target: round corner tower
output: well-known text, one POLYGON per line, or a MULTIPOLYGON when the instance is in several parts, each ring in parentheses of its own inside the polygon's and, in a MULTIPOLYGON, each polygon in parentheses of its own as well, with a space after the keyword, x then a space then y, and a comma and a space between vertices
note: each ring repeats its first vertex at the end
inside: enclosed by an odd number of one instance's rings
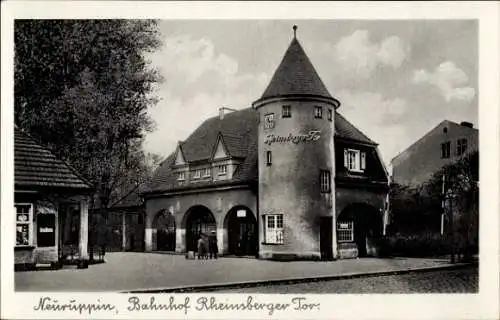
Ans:
POLYGON ((331 96, 313 66, 296 37, 294 25, 294 36, 280 64, 261 98, 254 102, 253 107, 259 112, 258 146, 259 189, 258 193, 259 221, 259 257, 266 259, 330 259, 336 257, 335 221, 335 192, 334 181, 335 171, 334 138, 335 111, 341 103, 331 96))

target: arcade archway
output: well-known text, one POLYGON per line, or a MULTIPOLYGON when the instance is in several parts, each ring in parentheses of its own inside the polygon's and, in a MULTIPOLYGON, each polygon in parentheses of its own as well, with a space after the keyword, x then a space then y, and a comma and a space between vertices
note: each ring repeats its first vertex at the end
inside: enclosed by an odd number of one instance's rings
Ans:
POLYGON ((243 256, 255 256, 258 252, 258 230, 257 221, 252 211, 248 208, 244 206, 235 206, 227 214, 224 223, 224 227, 226 228, 228 235, 228 254, 243 256))
POLYGON ((205 206, 198 205, 190 208, 185 215, 185 219, 184 223, 186 230, 186 251, 197 251, 197 241, 202 233, 208 235, 216 234, 217 227, 215 218, 211 211, 205 206))
POLYGON ((169 212, 163 209, 156 214, 152 225, 154 230, 156 230, 156 251, 175 251, 176 243, 176 228, 175 219, 173 215, 169 212))
POLYGON ((355 243, 358 250, 358 256, 361 257, 377 255, 377 244, 382 234, 383 225, 382 216, 376 208, 367 204, 360 204, 356 203, 348 206, 341 212, 337 218, 337 241, 340 243, 355 243))

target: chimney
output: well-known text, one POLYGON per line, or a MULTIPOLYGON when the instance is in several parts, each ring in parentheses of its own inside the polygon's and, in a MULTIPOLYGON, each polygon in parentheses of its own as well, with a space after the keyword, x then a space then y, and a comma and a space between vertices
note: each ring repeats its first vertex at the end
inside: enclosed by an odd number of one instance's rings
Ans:
POLYGON ((471 122, 463 121, 459 124, 462 126, 470 128, 473 128, 473 124, 471 122))
POLYGON ((219 108, 219 119, 222 120, 224 119, 224 107, 220 107, 222 108, 219 108))

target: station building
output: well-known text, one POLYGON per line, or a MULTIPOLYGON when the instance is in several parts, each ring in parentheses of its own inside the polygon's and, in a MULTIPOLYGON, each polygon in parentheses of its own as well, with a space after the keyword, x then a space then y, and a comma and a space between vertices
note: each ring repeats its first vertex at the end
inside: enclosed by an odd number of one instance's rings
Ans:
POLYGON ((377 244, 385 228, 388 187, 388 175, 375 143, 338 112, 341 103, 329 93, 295 35, 263 95, 247 109, 226 113, 222 107, 219 116, 205 120, 185 141, 180 142, 175 150, 158 168, 154 178, 142 194, 145 204, 145 250, 183 253, 196 250, 196 242, 201 232, 216 234, 220 255, 256 256, 263 259, 332 259, 377 255, 377 244))

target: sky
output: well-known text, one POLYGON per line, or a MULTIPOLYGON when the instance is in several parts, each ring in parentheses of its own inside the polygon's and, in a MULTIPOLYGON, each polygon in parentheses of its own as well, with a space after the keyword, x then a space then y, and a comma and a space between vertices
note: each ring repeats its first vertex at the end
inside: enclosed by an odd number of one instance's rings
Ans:
POLYGON ((262 95, 293 37, 292 25, 298 25, 297 37, 330 93, 341 102, 339 112, 377 143, 384 161, 389 167, 391 159, 445 119, 457 122, 470 121, 478 128, 478 28, 475 20, 408 20, 404 21, 376 20, 310 20, 162 20, 159 25, 163 46, 149 57, 152 66, 158 70, 165 80, 154 90, 160 101, 148 111, 156 126, 155 131, 146 135, 145 150, 165 157, 175 150, 178 141, 184 140, 206 119, 217 115, 220 107, 239 109, 247 108, 262 95))

